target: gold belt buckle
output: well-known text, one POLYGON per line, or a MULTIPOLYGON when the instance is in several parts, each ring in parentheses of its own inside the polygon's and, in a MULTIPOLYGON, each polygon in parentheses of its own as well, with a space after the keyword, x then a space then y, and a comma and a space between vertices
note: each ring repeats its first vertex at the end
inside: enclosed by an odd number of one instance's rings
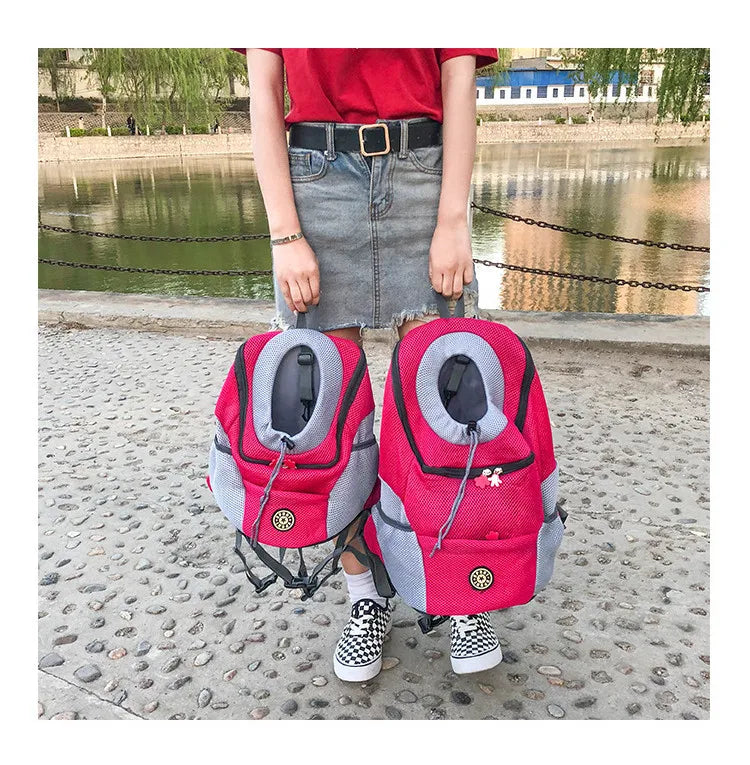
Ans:
POLYGON ((388 127, 386 123, 376 123, 372 125, 361 125, 359 129, 359 133, 360 151, 363 156, 377 156, 389 153, 391 148, 388 127), (383 151, 371 152, 366 152, 364 145, 364 130, 382 128, 384 132, 385 140, 385 148, 383 151))

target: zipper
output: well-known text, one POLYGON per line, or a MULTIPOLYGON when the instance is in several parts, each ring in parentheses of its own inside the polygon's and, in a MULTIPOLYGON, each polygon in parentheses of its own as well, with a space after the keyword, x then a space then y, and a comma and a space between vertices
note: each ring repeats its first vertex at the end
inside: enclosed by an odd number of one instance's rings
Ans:
MULTIPOLYGON (((366 358, 363 349, 360 349, 360 356, 351 378, 344 393, 336 427, 336 452, 331 462, 318 464, 310 463, 295 463, 296 469, 326 469, 334 466, 340 460, 341 444, 341 439, 348 412, 356 396, 367 369, 366 358)), ((235 360, 234 369, 237 382, 240 409, 239 416, 239 426, 238 449, 240 457, 247 462, 258 464, 269 465, 273 464, 275 460, 251 458, 243 450, 243 437, 246 424, 246 414, 248 399, 248 383, 244 360, 244 350, 246 342, 238 350, 235 360)), ((286 435, 283 439, 291 440, 286 435)))
MULTIPOLYGON (((410 426, 403 398, 398 358, 399 348, 402 341, 398 340, 393 350, 391 375, 394 398, 398 415, 404 429, 410 447, 423 473, 458 478, 463 478, 466 469, 446 466, 432 466, 426 464, 418 448, 410 426)), ((478 477, 485 468, 500 468, 502 474, 511 473, 526 468, 534 462, 535 456, 532 450, 526 457, 512 462, 472 467, 468 474, 470 478, 478 477)), ((475 430, 478 424, 472 420, 467 426, 467 431, 471 425, 475 430)), ((520 397, 524 397, 523 390, 520 397)), ((526 400, 529 395, 526 391, 526 400)), ((527 360, 531 358, 529 353, 527 360)))

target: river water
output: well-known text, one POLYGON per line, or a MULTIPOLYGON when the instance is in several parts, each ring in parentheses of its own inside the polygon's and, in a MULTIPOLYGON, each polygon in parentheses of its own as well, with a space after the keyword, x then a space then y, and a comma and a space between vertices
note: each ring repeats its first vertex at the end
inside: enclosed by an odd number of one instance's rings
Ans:
MULTIPOLYGON (((697 245, 709 245, 709 144, 668 147, 639 142, 630 144, 503 144, 478 146, 473 179, 475 202, 497 209, 566 226, 629 237, 697 245)), ((41 221, 52 225, 134 235, 205 236, 268 232, 253 160, 249 156, 83 162, 39 165, 39 201, 41 221)), ((475 210, 473 221, 474 257, 556 271, 682 284, 709 285, 709 255, 642 247, 565 234, 502 219, 475 210)), ((709 295, 690 292, 611 286, 521 273, 479 265, 480 307, 513 310, 708 315, 709 295)), ((78 262, 154 268, 209 269, 270 269, 269 240, 234 243, 188 244, 133 242, 40 232, 39 256, 78 262)), ((273 291, 269 276, 245 278, 131 274, 39 265, 39 286, 45 288, 242 297, 272 299, 273 291)))

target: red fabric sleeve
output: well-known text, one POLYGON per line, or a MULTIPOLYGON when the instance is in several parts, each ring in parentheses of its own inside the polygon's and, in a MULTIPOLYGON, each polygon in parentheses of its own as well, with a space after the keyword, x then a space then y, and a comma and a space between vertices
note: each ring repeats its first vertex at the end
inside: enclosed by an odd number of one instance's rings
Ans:
POLYGON ((472 55, 476 56, 476 68, 478 69, 492 63, 496 62, 498 59, 497 49, 456 49, 437 49, 438 59, 440 65, 451 58, 464 55, 472 55))
MULTIPOLYGON (((263 50, 267 50, 271 52, 275 53, 280 56, 282 56, 282 48, 260 48, 263 50)), ((245 48, 229 48, 241 54, 246 55, 247 49, 245 48)))

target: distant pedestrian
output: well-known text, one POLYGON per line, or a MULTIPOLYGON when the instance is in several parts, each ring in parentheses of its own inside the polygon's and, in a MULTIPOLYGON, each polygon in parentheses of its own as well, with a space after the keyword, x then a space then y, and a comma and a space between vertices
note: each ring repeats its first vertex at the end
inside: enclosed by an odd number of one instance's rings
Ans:
POLYGON ((136 135, 136 123, 132 113, 128 117, 126 121, 127 126, 130 131, 131 135, 136 135))
POLYGON ((79 129, 84 129, 84 121, 82 116, 79 116, 78 121, 78 125, 79 129))
POLYGON ((214 134, 218 133, 219 129, 219 122, 217 117, 213 126, 213 132, 214 134))

